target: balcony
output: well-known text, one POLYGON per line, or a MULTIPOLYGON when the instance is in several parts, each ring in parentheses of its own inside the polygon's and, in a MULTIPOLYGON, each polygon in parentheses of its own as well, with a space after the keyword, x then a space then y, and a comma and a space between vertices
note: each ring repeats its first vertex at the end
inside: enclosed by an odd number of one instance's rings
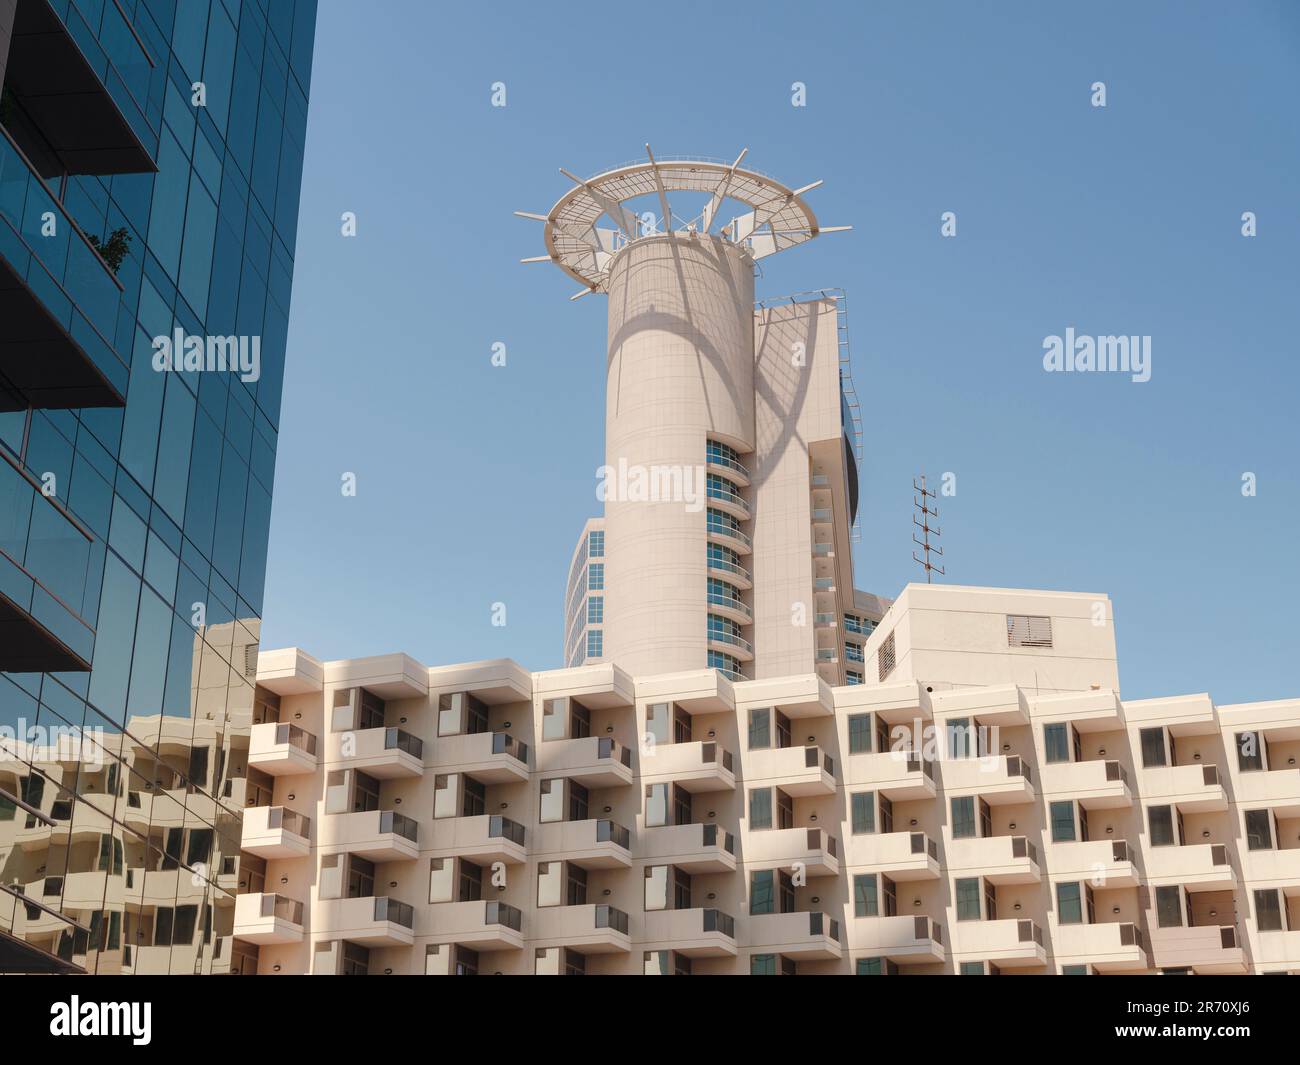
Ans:
POLYGON ((522 933, 522 913, 516 907, 495 901, 479 901, 433 904, 427 909, 431 925, 430 933, 436 940, 470 947, 481 952, 522 949, 524 941, 522 933))
POLYGON ((734 757, 714 741, 692 741, 687 743, 657 744, 644 750, 641 762, 641 774, 643 783, 665 779, 694 794, 701 794, 735 790, 734 757))
POLYGON ((778 914, 750 915, 747 923, 749 944, 756 952, 782 954, 797 960, 818 960, 837 959, 842 956, 839 922, 826 914, 819 912, 790 912, 778 914))
POLYGON ((537 771, 549 778, 567 778, 581 783, 590 788, 605 788, 630 785, 633 779, 630 750, 610 737, 604 736, 542 742, 536 749, 537 771))
POLYGON ((865 867, 882 873, 897 882, 939 879, 938 843, 921 832, 898 831, 886 833, 869 833, 849 835, 844 843, 844 864, 851 869, 865 867))
POLYGON ((360 770, 377 779, 417 778, 423 775, 423 741, 402 729, 378 727, 330 734, 327 739, 327 762, 342 763, 348 768, 360 770))
POLYGON ((848 925, 849 948, 855 953, 873 957, 884 957, 898 965, 942 963, 945 958, 941 925, 926 916, 900 915, 894 916, 854 918, 848 925))
MULTIPOLYGON (((706 595, 709 613, 721 616, 742 625, 752 624, 753 616, 751 608, 742 601, 734 596, 710 590, 706 595)), ((709 637, 714 638, 715 630, 709 629, 709 637)))
POLYGON ((963 961, 990 961, 1002 968, 1039 966, 1047 963, 1041 928, 1033 920, 1012 919, 982 920, 957 922, 952 929, 954 959, 959 963, 963 961))
POLYGON ((1073 799, 1089 810, 1127 808, 1133 805, 1133 796, 1125 768, 1117 761, 1090 760, 1070 763, 1050 763, 1041 767, 1041 780, 1044 800, 1073 799))
POLYGON ((632 863, 630 848, 630 833, 628 829, 608 819, 590 819, 579 821, 566 821, 540 824, 534 831, 533 857, 543 861, 554 860, 566 860, 587 869, 630 868, 632 863))
POLYGON ((1145 850, 1146 881, 1152 887, 1181 885, 1194 890, 1232 890, 1237 881, 1227 846, 1220 844, 1189 844, 1184 845, 1148 846, 1145 850))
POLYGON ((835 794, 836 788, 833 759, 814 745, 751 751, 748 757, 747 783, 752 787, 770 784, 779 786, 788 794, 794 797, 835 794))
POLYGON ((296 858, 306 856, 310 850, 310 818, 281 806, 262 806, 245 810, 242 821, 241 836, 241 850, 265 858, 296 858))
POLYGON ((1300 817, 1300 768, 1286 768, 1268 770, 1239 772, 1234 781, 1234 796, 1239 806, 1246 808, 1271 807, 1279 817, 1300 817))
POLYGON ((820 828, 792 828, 751 831, 745 837, 743 859, 749 868, 776 868, 787 869, 802 865, 808 878, 839 875, 840 867, 836 839, 820 828))
POLYGON ((749 641, 736 634, 710 628, 707 632, 707 645, 710 650, 729 655, 743 662, 753 660, 752 646, 749 641))
POLYGON ((233 935, 249 942, 261 945, 281 944, 301 942, 303 937, 303 903, 278 894, 262 893, 236 895, 233 931, 233 935))
POLYGON ((979 757, 946 759, 941 762, 944 789, 949 796, 962 795, 978 795, 991 805, 1016 804, 1034 802, 1036 797, 1029 764, 1018 756, 987 755, 979 757))
POLYGON ((0 126, 0 178, 6 189, 0 209, 0 307, 5 325, 5 343, 0 346, 0 374, 35 408, 123 407, 130 370, 112 346, 123 287, 6 130, 0 126), (55 218, 55 232, 47 236, 43 233, 45 215, 55 218))
POLYGON ((746 534, 723 523, 710 521, 706 525, 707 540, 730 548, 741 554, 749 554, 752 550, 752 544, 750 539, 746 534))
POLYGON ((435 819, 432 824, 428 845, 437 857, 463 857, 483 866, 500 861, 507 865, 523 864, 527 858, 525 829, 523 825, 499 815, 476 816, 435 819))
POLYGON ((746 590, 752 587, 752 577, 749 571, 743 567, 727 560, 709 555, 707 559, 708 576, 720 578, 741 589, 746 590))
POLYGON ((1063 881, 1087 879, 1097 887, 1103 888, 1136 887, 1141 883, 1141 872, 1137 864, 1134 848, 1123 840, 1095 840, 1093 841, 1048 843, 1049 858, 1048 867, 1053 879, 1063 881))
POLYGON ((1115 973, 1147 970, 1150 965, 1141 928, 1131 923, 1108 922, 1097 924, 1066 924, 1055 926, 1052 937, 1054 957, 1062 965, 1087 964, 1100 973, 1115 973))
POLYGON ((833 510, 830 508, 815 508, 811 510, 811 522, 814 524, 830 524, 833 520, 833 510))
POLYGON ((734 917, 710 907, 646 912, 644 920, 644 950, 669 949, 690 957, 735 957, 737 953, 734 917))
POLYGON ((411 818, 393 811, 373 810, 327 815, 321 823, 318 845, 322 854, 349 853, 376 863, 416 859, 419 852, 417 823, 411 818))
POLYGON ((690 873, 732 872, 736 869, 735 838, 715 824, 688 824, 647 828, 640 834, 638 856, 655 865, 670 864, 690 873))
POLYGON ((1038 883, 1042 880, 1037 848, 1032 841, 1022 836, 991 836, 993 837, 952 839, 947 845, 946 854, 948 866, 954 876, 980 876, 995 885, 1012 885, 1038 883))
POLYGON ((743 487, 747 487, 750 482, 750 473, 744 465, 729 456, 717 451, 708 451, 706 455, 706 465, 708 472, 720 473, 743 487))
POLYGON ((441 737, 432 746, 431 765, 441 772, 463 772, 486 784, 527 782, 529 778, 528 762, 529 745, 501 731, 480 733, 441 737))
POLYGON ((1239 858, 1243 865, 1243 878, 1251 883, 1252 888, 1277 887, 1288 897, 1300 896, 1300 847, 1284 849, 1259 849, 1242 851, 1239 858))
POLYGON ((1194 927, 1151 928, 1150 932, 1153 965, 1159 968, 1190 968, 1198 975, 1242 974, 1247 971, 1246 955, 1234 926, 1207 925, 1194 927))
POLYGON ((1217 767, 1213 765, 1192 764, 1183 766, 1143 768, 1140 772, 1140 789, 1144 802, 1150 804, 1159 802, 1177 805, 1182 812, 1219 812, 1228 809, 1227 797, 1217 767))
MULTIPOLYGON (((0 456, 0 584, 0 672, 88 671, 93 650, 94 630, 80 615, 88 606, 92 535, 62 505, 44 494, 38 482, 7 459, 0 456)), ((0 320, 3 320, 4 296, 0 291, 0 320)))
POLYGON ((903 801, 934 798, 936 794, 934 775, 934 762, 909 751, 887 751, 875 753, 850 755, 848 759, 849 780, 855 785, 863 784, 872 786, 877 792, 894 801, 903 801))
POLYGON ((600 904, 539 907, 530 918, 534 933, 530 938, 531 945, 540 950, 558 946, 568 947, 584 954, 629 953, 631 949, 628 914, 611 906, 600 904))
POLYGON ((743 497, 720 486, 709 485, 706 490, 708 506, 725 512, 741 521, 748 521, 751 516, 750 507, 743 497))
POLYGON ((265 723, 251 726, 247 764, 274 776, 290 776, 314 773, 317 767, 317 737, 295 725, 287 723, 265 723))
POLYGON ((361 945, 376 947, 392 947, 411 946, 414 941, 414 911, 410 905, 385 896, 329 900, 318 900, 313 911, 313 932, 324 932, 332 939, 345 939, 361 945))

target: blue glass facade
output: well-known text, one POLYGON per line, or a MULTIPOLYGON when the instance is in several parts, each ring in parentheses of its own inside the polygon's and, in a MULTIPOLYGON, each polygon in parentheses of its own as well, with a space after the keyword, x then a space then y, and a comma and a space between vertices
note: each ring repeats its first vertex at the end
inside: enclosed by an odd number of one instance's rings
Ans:
POLYGON ((257 861, 239 856, 240 814, 261 785, 246 767, 248 729, 258 715, 254 685, 316 13, 315 0, 0 0, 0 394, 0 971, 68 967, 95 972, 239 972, 255 949, 232 939, 233 894, 256 889, 257 861), (235 372, 212 364, 159 364, 160 338, 194 338, 208 353, 237 338, 258 357, 235 372))

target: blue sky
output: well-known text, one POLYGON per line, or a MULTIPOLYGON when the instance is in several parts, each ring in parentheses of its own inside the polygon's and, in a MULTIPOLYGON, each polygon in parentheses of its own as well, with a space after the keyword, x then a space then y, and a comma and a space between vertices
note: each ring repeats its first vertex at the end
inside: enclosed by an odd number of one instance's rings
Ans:
POLYGON ((1300 517, 1297 339, 1300 335, 1300 6, 1291 3, 1213 4, 678 4, 546 13, 541 4, 435 5, 413 0, 321 0, 268 567, 262 647, 296 644, 325 659, 404 650, 430 665, 509 655, 533 670, 560 665, 566 565, 582 520, 597 512, 594 475, 603 453, 605 297, 568 302, 575 284, 554 267, 516 261, 542 252, 540 225, 511 216, 515 208, 545 213, 568 186, 558 166, 586 176, 645 153, 731 157, 748 145, 750 164, 794 186, 826 180, 809 198, 823 223, 855 226, 765 261, 760 297, 834 285, 847 290, 854 375, 866 425, 858 586, 890 596, 921 574, 911 560, 911 476, 956 474, 957 495, 940 501, 948 583, 1108 592, 1115 604, 1123 695, 1130 698, 1209 690, 1219 703, 1300 696, 1296 532, 1300 517), (1043 372, 1043 338, 1070 327, 1082 334, 1151 335, 1152 379, 1043 372), (357 237, 340 236, 341 212, 357 213, 357 237), (957 237, 940 237, 942 212, 957 213, 957 237), (507 107, 490 107, 490 85, 506 83, 507 107), (1106 82, 1107 107, 1090 106, 1092 82, 1106 82), (1241 236, 1242 212, 1256 212, 1258 237, 1241 236), (794 81, 807 84, 807 107, 790 106, 794 81), (341 495, 343 472, 357 474, 356 498, 341 495), (507 626, 490 624, 495 601, 507 604, 507 626), (496 341, 508 346, 504 369, 489 362, 496 341), (1257 496, 1240 492, 1245 471, 1257 475, 1257 496))

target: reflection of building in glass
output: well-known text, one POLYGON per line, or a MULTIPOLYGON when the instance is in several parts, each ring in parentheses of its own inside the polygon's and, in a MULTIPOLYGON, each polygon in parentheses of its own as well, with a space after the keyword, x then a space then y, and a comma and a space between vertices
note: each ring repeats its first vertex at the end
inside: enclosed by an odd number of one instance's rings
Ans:
POLYGON ((60 969, 99 972, 221 972, 245 964, 230 933, 240 881, 240 820, 247 797, 244 758, 253 694, 315 17, 315 0, 252 4, 0 0, 0 298, 0 898, 0 972, 60 969), (159 372, 153 365, 154 337, 258 338, 261 371, 253 381, 227 371, 159 372))

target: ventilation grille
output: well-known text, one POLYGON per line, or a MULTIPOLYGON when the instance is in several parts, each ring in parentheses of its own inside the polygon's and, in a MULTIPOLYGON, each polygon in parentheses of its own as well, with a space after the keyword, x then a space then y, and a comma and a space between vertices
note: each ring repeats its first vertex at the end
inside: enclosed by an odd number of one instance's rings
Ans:
POLYGON ((1008 646, 1015 647, 1053 648, 1051 617, 1007 615, 1008 646))
POLYGON ((878 649, 878 680, 882 683, 894 669, 896 664, 895 635, 891 632, 882 643, 878 649))
POLYGON ((244 646, 244 676, 247 678, 256 678, 259 646, 256 644, 249 644, 244 646))

